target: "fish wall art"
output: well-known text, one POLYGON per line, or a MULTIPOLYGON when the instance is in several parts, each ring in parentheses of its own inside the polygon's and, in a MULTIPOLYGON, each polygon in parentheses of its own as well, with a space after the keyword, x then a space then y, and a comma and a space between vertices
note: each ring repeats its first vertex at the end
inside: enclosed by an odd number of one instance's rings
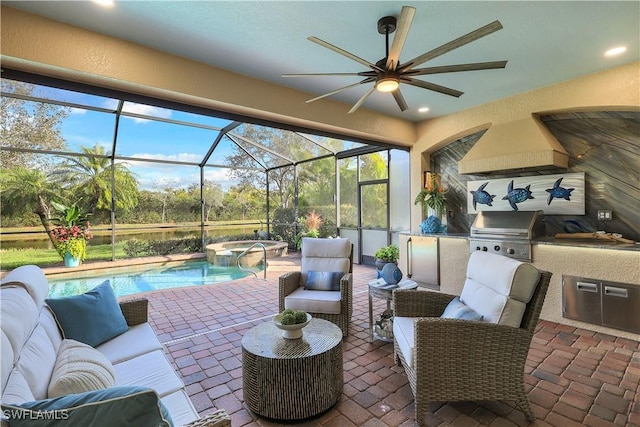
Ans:
POLYGON ((576 173, 493 179, 476 180, 467 182, 467 208, 470 215, 479 211, 525 211, 542 210, 546 214, 571 215, 585 215, 585 173, 576 173))

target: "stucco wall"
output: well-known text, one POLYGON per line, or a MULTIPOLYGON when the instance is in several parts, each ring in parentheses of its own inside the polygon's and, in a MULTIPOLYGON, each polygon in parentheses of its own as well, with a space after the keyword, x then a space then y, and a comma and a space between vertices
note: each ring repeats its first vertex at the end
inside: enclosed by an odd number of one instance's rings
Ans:
MULTIPOLYGON (((633 284, 640 286, 640 252, 609 249, 604 249, 534 244, 532 256, 534 265, 541 270, 553 272, 549 288, 541 314, 542 319, 617 336, 636 340, 640 340, 639 334, 619 330, 568 319, 562 317, 562 276, 567 275, 599 280, 633 284)), ((466 239, 448 238, 439 238, 440 258, 440 291, 447 294, 460 295, 466 276, 466 268, 469 257, 469 244, 466 239)))
POLYGON ((380 142, 408 146, 416 142, 415 125, 407 121, 362 109, 352 114, 347 114, 351 106, 331 100, 304 104, 310 94, 223 70, 215 67, 41 17, 11 8, 2 5, 1 13, 2 65, 24 71, 135 93, 192 104, 231 113, 357 137, 380 142))
MULTIPOLYGON (((495 124, 507 123, 529 117, 533 114, 566 111, 581 111, 631 109, 640 108, 640 61, 627 65, 538 89, 466 110, 459 113, 419 123, 417 127, 418 139, 412 150, 411 157, 411 194, 417 194, 422 184, 422 170, 429 170, 428 159, 429 154, 451 142, 495 124)), ((422 219, 421 206, 413 206, 411 213, 411 228, 416 230, 422 219)), ((518 143, 518 134, 513 134, 514 145, 518 143)))
MULTIPOLYGON (((543 319, 636 340, 640 340, 640 334, 631 333, 568 319, 562 317, 562 275, 569 275, 592 279, 633 284, 640 286, 640 252, 606 249, 545 245, 534 245, 532 256, 536 267, 542 270, 551 271, 553 275, 541 315, 543 319)), ((633 315, 639 315, 637 310, 633 315)))

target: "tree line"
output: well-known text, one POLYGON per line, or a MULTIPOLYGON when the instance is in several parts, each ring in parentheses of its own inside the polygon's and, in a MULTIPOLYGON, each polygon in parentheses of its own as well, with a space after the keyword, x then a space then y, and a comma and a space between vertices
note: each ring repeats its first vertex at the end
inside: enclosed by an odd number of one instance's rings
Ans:
MULTIPOLYGON (((335 159, 331 157, 301 163, 296 167, 297 181, 293 166, 275 167, 283 160, 273 153, 287 153, 286 157, 296 159, 311 158, 319 154, 320 148, 298 143, 299 135, 289 131, 258 126, 243 126, 234 131, 243 138, 236 141, 233 152, 226 157, 227 165, 233 165, 228 177, 238 184, 224 190, 216 181, 204 180, 201 193, 200 182, 184 185, 155 183, 152 188, 140 188, 139 180, 126 162, 113 162, 102 145, 82 146, 79 153, 73 155, 43 154, 36 151, 69 151, 61 127, 70 112, 70 108, 45 102, 2 96, 0 108, 3 119, 0 131, 3 146, 18 148, 26 151, 0 150, 0 217, 3 227, 21 227, 42 225, 48 232, 52 200, 68 205, 76 204, 91 214, 92 225, 110 224, 113 209, 117 224, 177 223, 206 221, 266 220, 266 180, 269 180, 269 204, 272 222, 281 224, 302 223, 307 212, 314 210, 323 216, 325 226, 335 229, 335 159), (244 138, 268 148, 264 150, 246 144, 240 147, 244 138), (256 172, 256 166, 270 168, 268 173, 256 172)), ((355 194, 358 180, 352 159, 341 160, 341 193, 355 194)), ((2 92, 33 96, 36 87, 30 84, 2 79, 2 92)), ((386 176, 386 165, 375 156, 366 156, 362 168, 371 176, 386 176)), ((343 211, 355 215, 355 199, 347 197, 343 211)), ((339 151, 342 141, 327 138, 324 142, 335 151, 339 151)))

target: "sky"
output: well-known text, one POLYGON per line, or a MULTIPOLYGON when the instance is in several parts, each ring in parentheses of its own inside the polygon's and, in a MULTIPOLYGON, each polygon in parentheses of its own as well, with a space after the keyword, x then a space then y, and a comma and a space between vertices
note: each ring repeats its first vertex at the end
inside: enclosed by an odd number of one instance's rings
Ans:
MULTIPOLYGON (((200 163, 219 133, 215 130, 122 115, 119 123, 116 155, 144 159, 177 161, 200 163)), ((93 147, 101 144, 109 153, 112 147, 116 116, 112 113, 91 110, 73 106, 61 126, 61 133, 70 151, 77 152, 81 151, 80 147, 93 147)), ((199 183, 200 177, 199 168, 193 166, 127 161, 131 171, 136 174, 141 189, 156 190, 166 187, 185 188, 193 183, 199 183)), ((227 120, 204 116, 137 103, 125 102, 123 112, 185 122, 195 123, 220 129, 231 122, 227 120)), ((38 95, 46 98, 60 100, 78 105, 85 105, 112 110, 117 108, 118 100, 56 89, 39 87, 38 95)), ((217 168, 205 168, 205 179, 217 182, 225 189, 235 184, 228 176, 228 170, 217 168)), ((230 144, 220 144, 210 162, 220 164, 230 152, 230 144)))
MULTIPOLYGON (((125 162, 136 176, 140 189, 156 191, 166 188, 186 188, 200 182, 200 168, 195 166, 202 161, 223 128, 233 122, 229 120, 126 101, 123 105, 117 129, 116 156, 127 158, 115 161, 125 162), (181 162, 191 163, 196 165, 185 165, 149 162, 142 160, 181 162)), ((68 109, 68 115, 60 122, 60 131, 66 145, 65 151, 82 152, 82 147, 92 148, 97 145, 103 147, 106 154, 112 151, 119 100, 111 98, 33 84, 30 96, 61 103, 68 109)), ((226 135, 220 141, 208 161, 208 165, 229 165, 228 156, 237 153, 237 146, 226 135)), ((238 183, 229 177, 229 168, 204 167, 205 180, 216 182, 225 190, 238 183)), ((312 135, 297 136, 296 147, 301 148, 299 153, 287 153, 287 157, 301 155, 307 149, 323 154, 332 152, 319 148, 307 139, 316 140, 321 144, 327 142, 325 138, 312 135)), ((266 168, 288 163, 285 159, 263 151, 266 168)), ((340 150, 355 148, 364 144, 342 140, 340 150)), ((260 137, 260 126, 247 130, 245 124, 235 130, 241 135, 243 131, 254 132, 260 137)), ((250 153, 258 150, 241 139, 237 139, 250 153)), ((24 101, 29 105, 35 110, 36 102, 24 101)), ((11 85, 3 85, 3 91, 8 92, 11 85)), ((255 173, 263 173, 261 168, 255 173)))

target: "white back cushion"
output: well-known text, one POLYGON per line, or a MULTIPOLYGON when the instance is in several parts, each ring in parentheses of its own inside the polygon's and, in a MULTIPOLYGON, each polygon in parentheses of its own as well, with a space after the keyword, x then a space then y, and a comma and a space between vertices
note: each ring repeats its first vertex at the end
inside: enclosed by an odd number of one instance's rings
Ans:
POLYGON ((500 255, 477 251, 471 254, 467 269, 467 277, 460 297, 461 301, 483 316, 483 321, 499 324, 519 327, 527 304, 530 300, 540 277, 540 273, 533 265, 500 255))
POLYGON ((44 309, 44 298, 48 295, 49 284, 43 271, 38 266, 26 265, 15 269, 5 276, 0 283, 1 353, 1 374, 2 398, 5 402, 5 394, 16 399, 21 396, 27 400, 46 398, 46 387, 51 376, 56 353, 61 341, 61 336, 56 324, 48 310, 44 309))
POLYGON ((338 238, 334 239, 322 238, 303 238, 302 243, 302 257, 301 261, 302 285, 306 284, 306 279, 308 271, 335 272, 339 272, 348 273, 350 268, 351 243, 349 239, 344 239, 338 238))
POLYGON ((46 332, 42 326, 38 325, 27 342, 25 343, 15 368, 18 371, 23 375, 30 387, 32 392, 36 399, 43 399, 47 398, 47 390, 56 360, 56 349, 49 339, 46 332))
POLYGON ((0 291, 0 317, 2 321, 0 325, 2 332, 2 344, 1 353, 2 357, 0 362, 2 366, 2 391, 6 384, 9 373, 19 358, 24 345, 31 334, 37 323, 38 317, 38 308, 25 289, 19 286, 10 286, 8 287, 2 287, 0 291))

